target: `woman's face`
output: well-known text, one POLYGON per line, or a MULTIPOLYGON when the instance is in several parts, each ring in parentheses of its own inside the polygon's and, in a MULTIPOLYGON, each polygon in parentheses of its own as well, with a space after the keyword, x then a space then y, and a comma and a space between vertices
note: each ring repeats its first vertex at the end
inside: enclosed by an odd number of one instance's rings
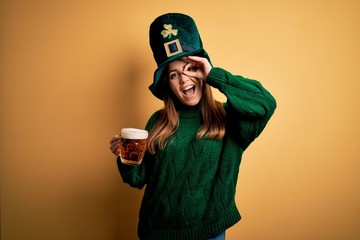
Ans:
POLYGON ((203 81, 196 78, 190 77, 185 75, 186 71, 196 71, 197 67, 190 63, 180 60, 175 60, 168 65, 168 82, 170 87, 172 91, 179 100, 185 105, 189 106, 193 106, 197 105, 200 101, 202 97, 203 81))

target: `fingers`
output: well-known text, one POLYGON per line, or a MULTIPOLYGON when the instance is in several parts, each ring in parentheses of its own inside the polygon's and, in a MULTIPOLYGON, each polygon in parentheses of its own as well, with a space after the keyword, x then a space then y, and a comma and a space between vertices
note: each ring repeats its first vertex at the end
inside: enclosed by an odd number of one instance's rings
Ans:
POLYGON ((115 136, 111 138, 110 143, 111 144, 116 141, 120 140, 120 135, 115 135, 115 136))
POLYGON ((204 80, 204 75, 203 70, 199 67, 192 63, 187 63, 187 65, 185 65, 183 72, 183 74, 189 77, 198 79, 203 80, 204 80))
POLYGON ((195 56, 186 56, 188 57, 184 57, 183 60, 195 64, 200 67, 206 67, 210 66, 211 68, 211 66, 207 58, 195 56))
POLYGON ((210 63, 207 58, 195 56, 188 56, 181 59, 188 63, 187 65, 196 66, 196 69, 199 69, 201 73, 201 76, 199 76, 194 72, 198 73, 198 71, 186 71, 190 69, 188 66, 186 67, 188 68, 184 69, 187 75, 199 78, 199 79, 206 80, 207 77, 212 67, 210 63))
POLYGON ((118 156, 119 152, 118 151, 118 144, 114 145, 113 144, 110 148, 111 152, 115 155, 118 156))
POLYGON ((203 62, 207 61, 207 59, 203 57, 195 56, 188 56, 183 58, 185 61, 185 59, 188 60, 195 62, 203 62))
POLYGON ((118 146, 120 143, 120 137, 119 135, 115 135, 115 136, 111 138, 110 143, 110 149, 113 154, 117 156, 119 155, 118 146))

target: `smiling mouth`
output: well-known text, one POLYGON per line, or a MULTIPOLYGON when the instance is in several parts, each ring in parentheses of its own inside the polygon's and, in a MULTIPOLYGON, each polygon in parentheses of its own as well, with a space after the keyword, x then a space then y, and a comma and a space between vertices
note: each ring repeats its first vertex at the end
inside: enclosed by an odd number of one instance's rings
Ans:
POLYGON ((183 90, 182 89, 182 93, 186 96, 189 97, 193 95, 195 91, 195 87, 196 86, 192 85, 187 87, 183 90))

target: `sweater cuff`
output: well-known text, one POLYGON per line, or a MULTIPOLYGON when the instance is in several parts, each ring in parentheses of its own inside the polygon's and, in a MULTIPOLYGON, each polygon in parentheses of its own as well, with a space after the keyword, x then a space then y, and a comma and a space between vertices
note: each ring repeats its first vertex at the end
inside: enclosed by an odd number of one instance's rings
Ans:
POLYGON ((208 78, 207 76, 206 83, 207 83, 211 86, 219 89, 227 83, 227 80, 225 76, 225 72, 226 72, 224 69, 216 67, 213 67, 209 73, 208 78))

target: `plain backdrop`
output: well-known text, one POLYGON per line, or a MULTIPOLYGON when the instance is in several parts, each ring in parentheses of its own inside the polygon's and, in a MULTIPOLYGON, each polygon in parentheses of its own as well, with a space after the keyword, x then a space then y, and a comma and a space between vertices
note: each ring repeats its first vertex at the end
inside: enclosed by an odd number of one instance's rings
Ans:
MULTIPOLYGON (((153 19, 166 12, 181 12, 191 15, 196 21, 206 49, 215 65, 236 74, 259 80, 277 99, 278 107, 264 132, 245 152, 240 172, 236 200, 243 219, 227 231, 227 239, 268 240, 339 239, 360 240, 360 46, 360 2, 355 0, 273 0, 173 1, 53 0, 2 0, 0 4, 1 36, 0 98, 1 218, 1 240, 116 240, 136 240, 137 217, 143 192, 123 184, 116 167, 115 158, 109 150, 109 139, 124 127, 144 127, 150 115, 163 105, 148 90, 156 66, 148 42, 148 28, 153 19)), ((224 96, 214 90, 217 100, 225 101, 224 96)))

